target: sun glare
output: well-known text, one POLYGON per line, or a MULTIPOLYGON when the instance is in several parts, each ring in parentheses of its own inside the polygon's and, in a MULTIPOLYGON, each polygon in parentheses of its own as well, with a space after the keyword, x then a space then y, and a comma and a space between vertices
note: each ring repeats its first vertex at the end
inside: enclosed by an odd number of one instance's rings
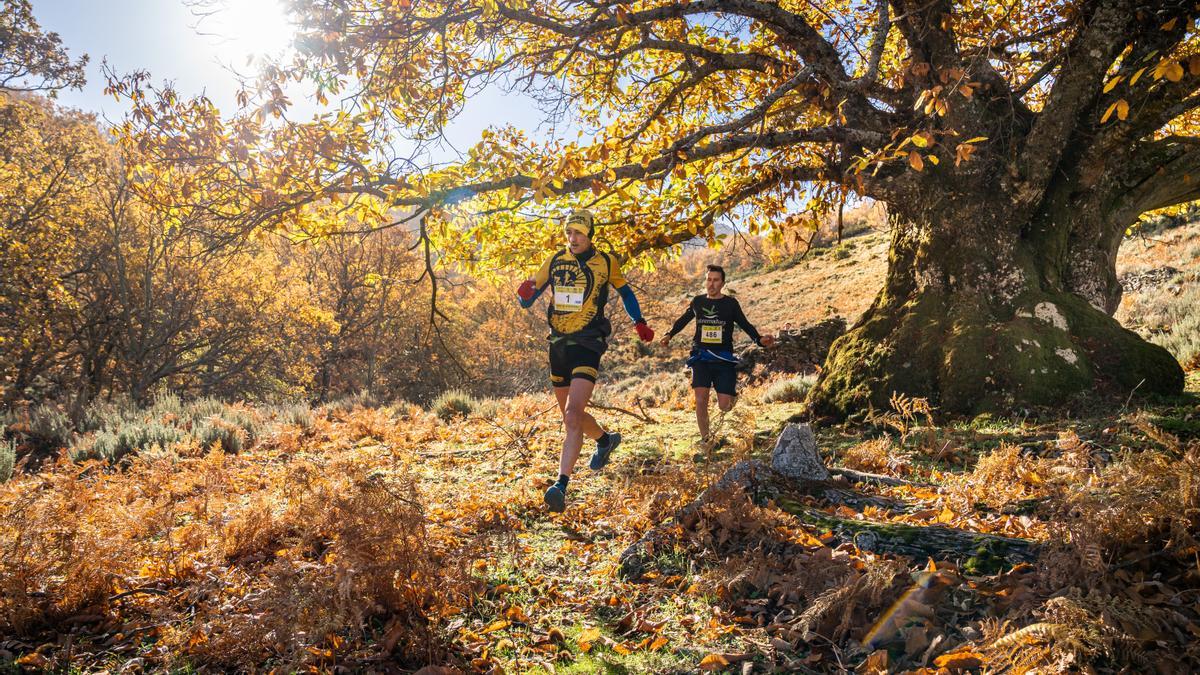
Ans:
POLYGON ((213 39, 221 59, 235 66, 244 65, 248 60, 269 56, 277 56, 289 51, 294 35, 294 27, 289 21, 282 0, 210 0, 197 10, 198 21, 197 29, 213 39))

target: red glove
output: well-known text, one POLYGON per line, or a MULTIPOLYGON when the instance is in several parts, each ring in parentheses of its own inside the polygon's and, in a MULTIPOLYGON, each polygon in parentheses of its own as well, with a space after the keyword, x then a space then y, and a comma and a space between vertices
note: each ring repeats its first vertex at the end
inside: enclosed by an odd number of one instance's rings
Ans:
POLYGON ((651 342, 654 338, 654 332, 647 324, 644 320, 640 320, 635 323, 635 329, 639 337, 645 342, 651 342))
POLYGON ((523 282, 518 289, 517 293, 520 298, 527 301, 533 298, 535 290, 535 282, 531 279, 530 279, 523 282))

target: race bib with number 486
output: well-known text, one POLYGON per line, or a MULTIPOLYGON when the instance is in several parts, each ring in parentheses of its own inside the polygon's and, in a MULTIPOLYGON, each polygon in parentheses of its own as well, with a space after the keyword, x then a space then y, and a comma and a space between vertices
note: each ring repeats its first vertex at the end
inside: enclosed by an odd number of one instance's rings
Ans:
POLYGON ((723 339, 723 327, 716 325, 701 325, 701 342, 711 344, 720 344, 723 339))

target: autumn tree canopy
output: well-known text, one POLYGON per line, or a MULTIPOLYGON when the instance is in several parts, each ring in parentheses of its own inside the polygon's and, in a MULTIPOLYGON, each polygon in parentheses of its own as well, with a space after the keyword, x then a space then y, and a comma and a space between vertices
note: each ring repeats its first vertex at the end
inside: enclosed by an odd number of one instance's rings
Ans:
POLYGON ((112 90, 135 104, 121 141, 145 158, 135 181, 151 201, 173 209, 203 209, 236 233, 274 227, 318 232, 411 219, 439 254, 475 270, 525 266, 558 236, 546 220, 580 204, 599 212, 603 242, 628 255, 668 247, 696 236, 715 241, 714 223, 727 216, 754 234, 816 225, 849 196, 886 202, 894 227, 887 279, 874 305, 832 351, 813 400, 819 410, 842 415, 899 391, 930 397, 946 410, 969 411, 1028 404, 1057 404, 1098 385, 1125 392, 1180 391, 1183 373, 1170 354, 1139 339, 1110 318, 1120 298, 1114 257, 1126 231, 1144 213, 1198 199, 1200 58, 1195 1, 1084 0, 1068 2, 657 0, 614 2, 298 0, 291 5, 301 27, 295 60, 265 69, 242 114, 226 118, 204 99, 180 100, 172 90, 151 88, 142 74, 112 81, 112 90), (423 151, 483 87, 516 89, 536 97, 548 117, 582 130, 577 139, 534 140, 496 112, 496 125, 455 164, 435 165, 423 151), (336 110, 306 122, 290 121, 284 87, 292 79, 306 80, 320 102, 341 101, 336 110))

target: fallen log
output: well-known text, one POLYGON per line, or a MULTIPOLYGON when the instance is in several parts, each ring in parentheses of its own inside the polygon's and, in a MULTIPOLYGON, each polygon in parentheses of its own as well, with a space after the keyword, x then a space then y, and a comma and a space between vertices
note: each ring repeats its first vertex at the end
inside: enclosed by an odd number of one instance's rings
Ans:
POLYGON ((906 556, 918 559, 952 560, 960 564, 965 572, 977 574, 991 573, 1021 562, 1032 562, 1037 556, 1037 545, 1032 541, 936 526, 917 526, 838 517, 801 503, 803 496, 815 497, 826 502, 860 509, 868 505, 898 511, 895 501, 839 488, 832 484, 832 475, 820 457, 812 430, 806 425, 789 424, 780 435, 773 452, 771 466, 756 460, 739 461, 695 500, 682 508, 671 518, 653 528, 623 552, 620 558, 620 574, 626 578, 638 578, 646 571, 650 558, 670 544, 670 533, 677 525, 694 522, 696 514, 721 491, 744 490, 760 505, 772 502, 780 509, 831 536, 833 545, 849 542, 866 551, 906 556))

